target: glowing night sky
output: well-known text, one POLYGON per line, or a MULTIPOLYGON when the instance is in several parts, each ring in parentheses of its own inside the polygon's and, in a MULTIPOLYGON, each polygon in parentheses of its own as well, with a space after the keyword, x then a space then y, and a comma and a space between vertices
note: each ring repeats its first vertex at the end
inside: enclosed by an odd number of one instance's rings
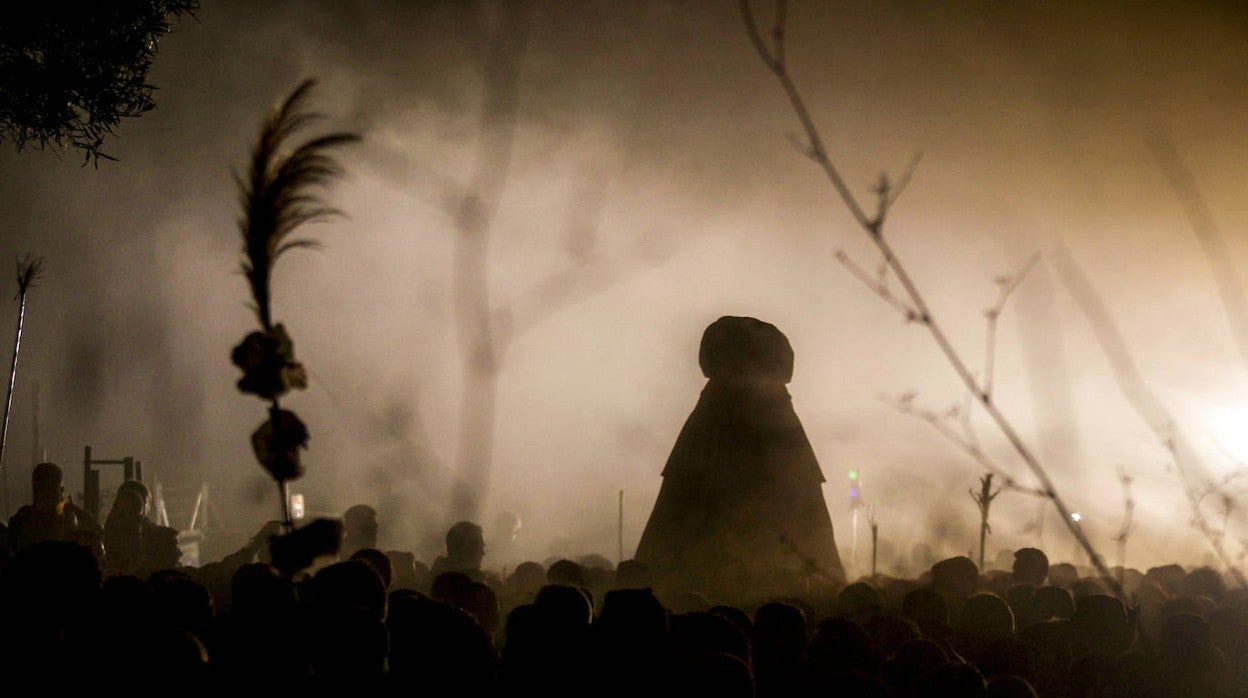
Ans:
MULTIPOLYGON (((48 277, 31 295, 7 457, 16 501, 27 495, 35 390, 46 457, 65 465, 76 493, 84 444, 107 456, 134 455, 169 488, 172 523, 190 514, 171 494, 206 480, 225 526, 250 532, 277 515, 276 489, 254 462, 246 438, 264 416, 260 402, 236 392, 229 350, 253 325, 239 263, 235 182, 264 111, 306 76, 320 79, 312 100, 327 129, 358 130, 366 142, 340 156, 348 175, 325 194, 347 216, 311 230, 325 249, 289 255, 277 266, 274 308, 312 374, 311 388, 288 399, 313 431, 306 478, 296 483, 312 514, 337 515, 357 501, 380 507, 383 546, 431 551, 448 523, 433 494, 455 466, 461 363, 450 287, 454 228, 441 202, 442 184, 467 178, 479 139, 480 53, 449 2, 207 2, 163 40, 153 71, 158 110, 126 122, 105 149, 120 160, 81 168, 78 155, 0 150, 0 258, 42 254, 48 277)), ((880 529, 884 570, 967 552, 977 545, 978 515, 968 493, 983 470, 921 420, 898 412, 887 400, 914 390, 916 404, 941 412, 964 401, 961 385, 922 327, 907 323, 833 258, 838 248, 872 272, 878 257, 818 168, 790 144, 801 130, 780 88, 750 48, 734 1, 539 2, 520 71, 518 127, 507 184, 492 232, 490 289, 495 303, 511 303, 518 325, 500 377, 493 481, 483 525, 508 510, 523 520, 517 555, 538 559, 595 552, 615 558, 618 491, 625 491, 624 544, 630 553, 651 510, 666 456, 703 383, 696 356, 702 329, 720 315, 751 315, 778 325, 797 352, 791 394, 828 479, 825 489, 843 558, 854 568, 847 471, 857 469, 880 529)), ((1123 508, 1120 474, 1132 477, 1137 521, 1126 554, 1132 567, 1208 559, 1168 453, 1122 392, 1089 320, 1052 261, 1068 253, 1107 308, 1143 381, 1190 439, 1206 479, 1218 480, 1248 458, 1248 377, 1207 256, 1147 144, 1164 135, 1189 167, 1239 270, 1248 260, 1248 12, 1240 3, 958 3, 796 3, 789 9, 788 64, 844 176, 864 200, 880 171, 898 175, 917 150, 924 156, 885 233, 972 370, 984 371, 985 311, 997 298, 993 277, 1015 271, 1035 252, 1043 258, 1009 300, 997 331, 995 399, 1037 453, 1111 565, 1123 508)), ((1074 545, 1049 510, 1037 540, 1038 499, 1007 492, 994 503, 990 550, 1040 544, 1056 559, 1070 559, 1074 545)), ((973 426, 992 458, 1026 485, 1031 476, 979 412, 973 426)), ((1248 526, 1233 512, 1227 550, 1235 557, 1248 526)), ((0 329, 15 326, 16 302, 0 306, 0 329)), ((865 515, 860 521, 856 570, 866 559, 865 515)), ((1248 476, 1228 487, 1238 498, 1248 491, 1248 476)))

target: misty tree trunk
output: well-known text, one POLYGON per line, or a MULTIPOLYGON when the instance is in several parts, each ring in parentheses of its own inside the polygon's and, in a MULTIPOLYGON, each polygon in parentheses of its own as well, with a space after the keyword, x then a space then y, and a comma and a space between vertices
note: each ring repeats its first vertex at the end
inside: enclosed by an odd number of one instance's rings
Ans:
POLYGON ((480 228, 461 228, 456 252, 454 284, 461 345, 463 353, 460 420, 458 439, 459 471, 454 483, 450 508, 451 515, 458 520, 474 520, 478 518, 489 481, 491 470, 499 363, 492 325, 487 285, 488 231, 480 228))
POLYGON ((476 6, 476 29, 489 39, 482 66, 483 92, 481 110, 481 137, 471 180, 454 213, 456 233, 453 279, 455 309, 462 361, 462 385, 458 447, 459 472, 453 487, 450 514, 458 520, 478 520, 491 477, 497 383, 505 342, 498 339, 494 331, 488 269, 491 230, 509 174, 518 116, 520 62, 527 42, 532 6, 531 2, 505 2, 493 7, 497 14, 490 18, 482 7, 476 6))

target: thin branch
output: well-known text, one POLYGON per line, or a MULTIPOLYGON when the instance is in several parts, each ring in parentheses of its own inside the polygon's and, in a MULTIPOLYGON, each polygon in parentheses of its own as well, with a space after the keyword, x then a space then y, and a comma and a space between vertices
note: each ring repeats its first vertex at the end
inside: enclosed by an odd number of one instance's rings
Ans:
POLYGON ((880 188, 877 192, 879 196, 879 205, 877 215, 877 220, 882 221, 886 218, 892 207, 909 184, 916 169, 923 155, 922 151, 916 151, 899 179, 891 184, 886 188, 880 188))
POLYGON ((740 6, 747 34, 757 53, 778 80, 807 136, 820 165, 835 190, 864 231, 876 245, 885 261, 905 290, 906 295, 917 314, 916 321, 925 324, 934 341, 964 385, 975 394, 987 413, 1010 444, 1031 470, 1076 540, 1087 553, 1092 564, 1118 597, 1124 596, 1121 588, 1088 538, 1070 518, 1070 511, 1059 495, 1050 477, 1038 458, 1024 442, 1014 427, 979 384, 940 326, 935 322, 923 296, 883 235, 884 219, 867 217, 827 155, 827 150, 802 96, 787 71, 786 66, 767 50, 758 35, 750 0, 740 0, 740 6))
POLYGON ((942 417, 931 410, 915 407, 913 403, 914 396, 911 392, 892 400, 883 399, 900 413, 916 417, 927 423, 943 437, 972 459, 986 471, 1000 478, 1002 488, 1028 495, 1047 498, 1050 494, 1043 490, 1022 485, 1002 468, 991 460, 981 448, 973 431, 969 427, 969 420, 963 424, 962 432, 955 431, 947 422, 950 416, 960 417, 966 411, 954 409, 942 417), (958 415, 951 414, 956 410, 958 415))
MULTIPOLYGON (((878 235, 881 222, 868 219, 858 202, 829 158, 821 137, 805 104, 787 71, 783 58, 784 52, 784 29, 781 25, 772 31, 777 43, 774 51, 769 51, 759 34, 749 0, 739 0, 749 38, 759 56, 778 79, 793 105, 799 120, 808 137, 811 151, 810 157, 818 163, 832 182, 848 209, 861 226, 877 231, 873 235, 878 235)), ((783 21, 786 17, 778 14, 777 21, 783 21)))
POLYGON ((985 561, 986 539, 991 531, 989 521, 990 508, 993 501, 1002 492, 1002 488, 993 491, 992 486, 993 473, 989 473, 981 477, 981 488, 979 493, 972 489, 968 492, 977 505, 981 516, 979 551, 979 570, 984 571, 985 561))
POLYGON ((834 254, 835 258, 844 266, 869 289, 900 312, 908 323, 920 320, 920 312, 892 293, 885 282, 886 278, 886 273, 878 273, 874 278, 858 265, 843 250, 837 249, 834 254))
POLYGON ((1120 483, 1122 488, 1124 512, 1123 521, 1115 538, 1115 540, 1124 545, 1134 528, 1134 513, 1136 504, 1132 492, 1132 478, 1127 475, 1125 471, 1120 473, 1120 483))
POLYGON ((785 36, 787 13, 787 0, 778 0, 776 4, 776 10, 773 24, 772 39, 773 37, 774 54, 779 65, 784 67, 785 63, 785 36))
POLYGON ((996 333, 999 318, 1007 301, 1014 291, 1023 282, 1041 258, 1037 252, 1028 261, 1020 271, 1012 275, 997 276, 994 280, 998 286, 998 297, 994 305, 985 311, 986 323, 986 337, 984 379, 984 391, 990 398, 993 393, 996 333))
POLYGON ((1123 469, 1120 473, 1120 481, 1122 489, 1124 512, 1123 519, 1115 539, 1117 547, 1119 573, 1118 580, 1120 585, 1124 585, 1126 564, 1126 548, 1128 540, 1134 528, 1135 500, 1131 490, 1132 480, 1123 469))

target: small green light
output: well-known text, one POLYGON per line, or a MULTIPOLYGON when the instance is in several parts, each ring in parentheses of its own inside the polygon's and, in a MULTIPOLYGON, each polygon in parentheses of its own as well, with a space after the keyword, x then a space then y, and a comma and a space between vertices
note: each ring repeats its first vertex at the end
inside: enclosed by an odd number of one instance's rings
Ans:
POLYGON ((850 480, 857 480, 859 475, 857 470, 855 469, 849 471, 849 476, 850 480))

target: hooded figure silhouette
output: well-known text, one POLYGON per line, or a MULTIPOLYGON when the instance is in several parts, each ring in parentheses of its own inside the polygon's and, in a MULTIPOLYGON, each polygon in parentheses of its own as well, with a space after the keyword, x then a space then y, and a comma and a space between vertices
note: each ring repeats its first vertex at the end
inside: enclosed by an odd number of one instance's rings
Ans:
POLYGON ((709 379, 676 442, 662 474, 664 481, 635 557, 651 565, 660 588, 670 590, 691 589, 726 599, 756 598, 844 584, 844 573, 834 540, 831 520, 821 489, 824 478, 786 387, 792 376, 794 355, 787 338, 773 325, 748 317, 722 317, 705 329, 698 358, 703 373, 709 379))

